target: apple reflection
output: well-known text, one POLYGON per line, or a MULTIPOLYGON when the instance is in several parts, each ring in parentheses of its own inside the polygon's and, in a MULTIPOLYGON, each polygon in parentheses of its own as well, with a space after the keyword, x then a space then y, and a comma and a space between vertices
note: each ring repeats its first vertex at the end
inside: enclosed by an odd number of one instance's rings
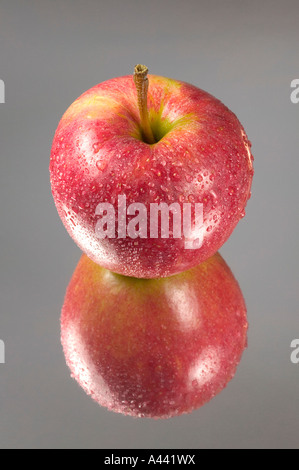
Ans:
POLYGON ((217 253, 206 261, 192 269, 170 277, 157 279, 139 279, 116 274, 96 264, 84 254, 79 261, 68 286, 61 315, 61 339, 66 361, 72 376, 78 383, 96 402, 112 411, 136 417, 159 418, 168 418, 190 412, 204 405, 222 390, 233 377, 247 344, 247 318, 245 301, 238 283, 221 255, 217 253))

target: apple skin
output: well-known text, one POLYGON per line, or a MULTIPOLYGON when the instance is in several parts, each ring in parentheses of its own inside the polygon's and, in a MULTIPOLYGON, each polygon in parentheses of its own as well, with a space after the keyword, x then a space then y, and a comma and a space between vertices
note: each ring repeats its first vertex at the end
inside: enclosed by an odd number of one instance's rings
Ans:
POLYGON ((253 173, 251 145, 241 124, 235 115, 220 101, 206 92, 188 83, 149 74, 148 107, 151 126, 158 142, 151 145, 143 142, 135 87, 133 76, 124 76, 108 80, 91 88, 74 101, 62 117, 54 136, 50 159, 50 175, 52 194, 60 217, 69 234, 80 248, 85 253, 95 262, 116 273, 140 278, 156 278, 169 276, 191 268, 212 256, 227 240, 240 220, 245 214, 245 208, 250 195, 253 173), (144 203, 148 211, 151 203, 179 203, 182 214, 183 203, 203 203, 203 242, 198 249, 186 249, 184 234, 179 238, 122 238, 98 238, 95 229, 99 216, 95 215, 97 205, 101 202, 112 203, 116 209, 116 230, 117 226, 117 203, 119 195, 126 195, 127 206, 134 202, 144 203))
POLYGON ((167 278, 155 279, 142 279, 132 278, 113 273, 99 266, 83 254, 74 272, 67 289, 61 315, 61 340, 66 361, 72 376, 86 392, 100 405, 112 411, 135 417, 158 418, 168 418, 190 412, 202 406, 222 390, 233 377, 247 343, 247 318, 245 302, 238 283, 220 254, 216 253, 213 257, 188 271, 167 278))

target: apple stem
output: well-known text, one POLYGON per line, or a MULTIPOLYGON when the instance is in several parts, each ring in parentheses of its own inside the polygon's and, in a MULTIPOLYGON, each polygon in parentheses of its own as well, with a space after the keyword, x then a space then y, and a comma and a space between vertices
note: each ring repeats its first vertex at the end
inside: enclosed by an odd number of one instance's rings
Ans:
POLYGON ((150 144, 154 144, 156 142, 150 125, 148 110, 147 105, 147 94, 149 82, 147 77, 148 69, 145 65, 139 64, 135 66, 134 73, 134 80, 137 92, 138 105, 140 114, 141 122, 142 133, 146 143, 150 144))

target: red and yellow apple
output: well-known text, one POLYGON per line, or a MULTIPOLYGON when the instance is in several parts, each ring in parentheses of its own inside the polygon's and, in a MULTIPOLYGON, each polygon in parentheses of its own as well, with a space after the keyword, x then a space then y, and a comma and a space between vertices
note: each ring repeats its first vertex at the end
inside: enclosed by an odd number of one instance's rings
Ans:
POLYGON ((190 412, 206 403, 221 391, 233 377, 247 343, 247 319, 245 302, 238 283, 220 254, 216 253, 212 258, 189 270, 170 277, 158 279, 138 279, 116 274, 98 265, 83 254, 74 272, 67 289, 61 315, 61 339, 66 361, 73 377, 96 402, 112 411, 136 417, 168 418, 190 412))
MULTIPOLYGON (((169 276, 190 269, 216 253, 228 238, 244 214, 251 187, 253 172, 251 145, 241 124, 234 113, 213 96, 191 84, 155 75, 146 76, 147 68, 143 78, 149 88, 141 93, 133 76, 124 76, 108 80, 91 88, 73 102, 62 117, 54 136, 50 160, 50 172, 52 192, 58 212, 69 234, 82 250, 96 263, 114 272, 140 278, 153 278, 169 276), (120 235, 118 228, 118 212, 117 205, 119 196, 125 196, 127 204, 140 203, 149 209, 150 204, 178 204, 182 212, 184 204, 199 204, 203 205, 202 242, 196 249, 186 248, 185 236, 164 238, 160 233, 158 237, 120 235), (96 232, 98 204, 107 202, 115 207, 116 221, 115 237, 99 238, 96 232), (143 97, 143 104, 140 100, 140 92, 143 97)), ((126 214, 127 222, 132 219, 132 214, 126 214)), ((140 73, 145 71, 139 66, 140 73)))

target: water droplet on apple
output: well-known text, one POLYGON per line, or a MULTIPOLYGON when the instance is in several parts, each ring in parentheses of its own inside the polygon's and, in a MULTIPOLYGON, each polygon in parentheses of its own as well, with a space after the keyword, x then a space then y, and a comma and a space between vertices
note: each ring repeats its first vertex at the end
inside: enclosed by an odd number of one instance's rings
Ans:
POLYGON ((92 146, 94 153, 98 153, 99 152, 101 143, 99 142, 97 142, 92 145, 92 146))
POLYGON ((152 170, 156 175, 156 176, 160 177, 161 175, 161 171, 160 170, 156 168, 152 168, 152 170))
POLYGON ((172 180, 176 181, 180 180, 180 175, 177 168, 174 166, 173 166, 170 171, 170 176, 172 180))
POLYGON ((105 168, 107 164, 107 163, 102 160, 97 160, 96 162, 96 166, 98 169, 99 170, 103 171, 105 168))

